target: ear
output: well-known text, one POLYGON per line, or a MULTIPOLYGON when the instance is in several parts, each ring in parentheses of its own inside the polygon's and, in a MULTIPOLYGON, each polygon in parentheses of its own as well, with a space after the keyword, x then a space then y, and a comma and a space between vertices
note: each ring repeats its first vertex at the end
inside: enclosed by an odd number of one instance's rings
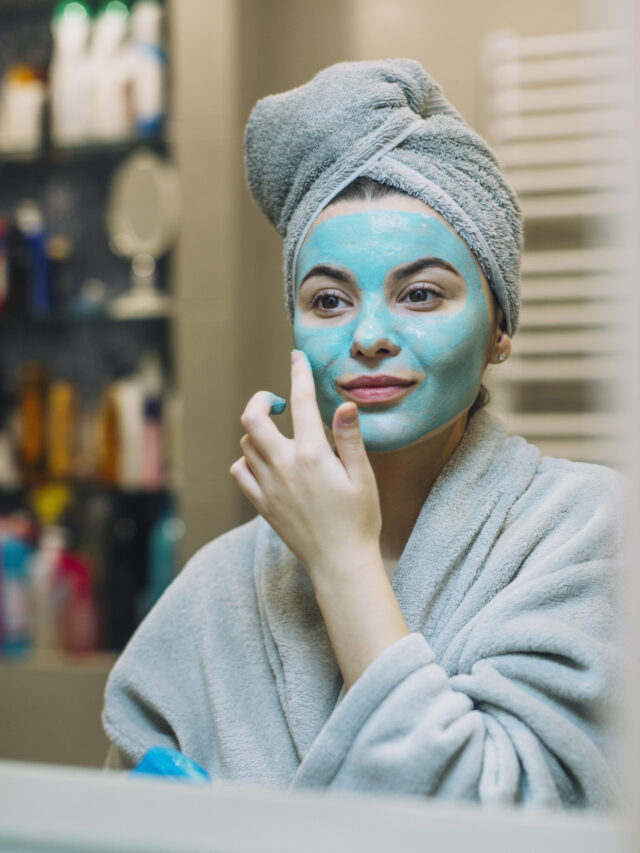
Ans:
POLYGON ((497 321, 492 331, 492 339, 490 343, 489 363, 494 364, 498 364, 503 362, 511 355, 511 338, 507 333, 505 328, 506 324, 503 310, 499 307, 498 312, 497 321))

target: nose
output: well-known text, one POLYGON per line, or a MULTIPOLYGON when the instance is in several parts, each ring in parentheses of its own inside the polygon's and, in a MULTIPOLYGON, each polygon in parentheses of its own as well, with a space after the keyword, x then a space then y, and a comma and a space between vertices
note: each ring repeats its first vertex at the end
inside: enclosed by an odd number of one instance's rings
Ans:
POLYGON ((397 344, 388 313, 383 306, 378 304, 368 307, 363 306, 353 337, 350 353, 352 357, 377 358, 397 355, 400 351, 400 346, 397 344))

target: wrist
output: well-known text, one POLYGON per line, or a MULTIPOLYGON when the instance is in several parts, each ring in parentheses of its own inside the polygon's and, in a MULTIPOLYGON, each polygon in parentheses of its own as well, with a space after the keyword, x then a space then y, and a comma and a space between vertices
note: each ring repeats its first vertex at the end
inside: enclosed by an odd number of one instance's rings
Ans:
POLYGON ((336 551, 320 554, 309 562, 306 568, 317 596, 344 587, 366 583, 368 579, 381 573, 385 574, 379 543, 363 543, 336 551))
POLYGON ((384 567, 384 563, 378 548, 377 556, 364 552, 358 552, 351 558, 346 554, 342 554, 341 567, 338 572, 325 571, 316 576, 314 588, 317 603, 323 617, 331 643, 347 689, 351 687, 360 676, 383 651, 410 632, 384 567))

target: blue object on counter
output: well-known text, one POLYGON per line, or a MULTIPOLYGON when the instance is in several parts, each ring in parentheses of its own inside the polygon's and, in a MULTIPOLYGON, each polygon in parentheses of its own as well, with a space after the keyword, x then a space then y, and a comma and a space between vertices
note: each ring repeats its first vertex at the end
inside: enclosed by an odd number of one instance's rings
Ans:
POLYGON ((209 784, 211 779, 208 773, 193 760, 176 750, 163 747, 152 747, 144 756, 132 773, 175 777, 190 784, 209 784))

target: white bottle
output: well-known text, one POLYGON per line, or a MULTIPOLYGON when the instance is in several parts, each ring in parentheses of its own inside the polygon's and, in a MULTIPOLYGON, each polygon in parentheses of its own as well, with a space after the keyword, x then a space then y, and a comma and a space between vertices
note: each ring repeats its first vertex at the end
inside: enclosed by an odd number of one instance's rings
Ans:
POLYGON ((90 85, 87 49, 91 26, 90 12, 86 0, 63 0, 55 9, 52 21, 53 53, 50 74, 50 82, 52 121, 52 135, 54 143, 61 146, 85 143, 89 135, 89 89, 90 85))
POLYGON ((94 23, 89 55, 90 75, 90 124, 92 137, 98 141, 115 141, 127 138, 131 133, 131 117, 127 94, 129 82, 129 55, 128 46, 129 12, 127 6, 120 0, 109 0, 101 8, 94 23))
POLYGON ((118 484, 125 489, 136 490, 142 488, 142 475, 144 428, 144 400, 142 386, 138 374, 115 381, 112 386, 117 413, 120 439, 119 456, 118 484))
POLYGON ((165 117, 165 86, 166 58, 162 38, 163 12, 159 0, 137 0, 132 9, 131 26, 131 66, 132 98, 136 129, 139 134, 147 136, 160 133, 165 117))
POLYGON ((31 152, 37 151, 41 146, 41 124, 42 112, 45 96, 45 87, 43 82, 35 76, 34 70, 27 66, 13 66, 5 76, 0 89, 0 150, 31 152))
POLYGON ((55 585, 54 581, 59 559, 66 544, 66 534, 64 529, 55 525, 48 525, 43 528, 38 549, 31 564, 31 577, 33 593, 34 645, 38 650, 48 650, 57 648, 58 644, 57 605, 55 585))

